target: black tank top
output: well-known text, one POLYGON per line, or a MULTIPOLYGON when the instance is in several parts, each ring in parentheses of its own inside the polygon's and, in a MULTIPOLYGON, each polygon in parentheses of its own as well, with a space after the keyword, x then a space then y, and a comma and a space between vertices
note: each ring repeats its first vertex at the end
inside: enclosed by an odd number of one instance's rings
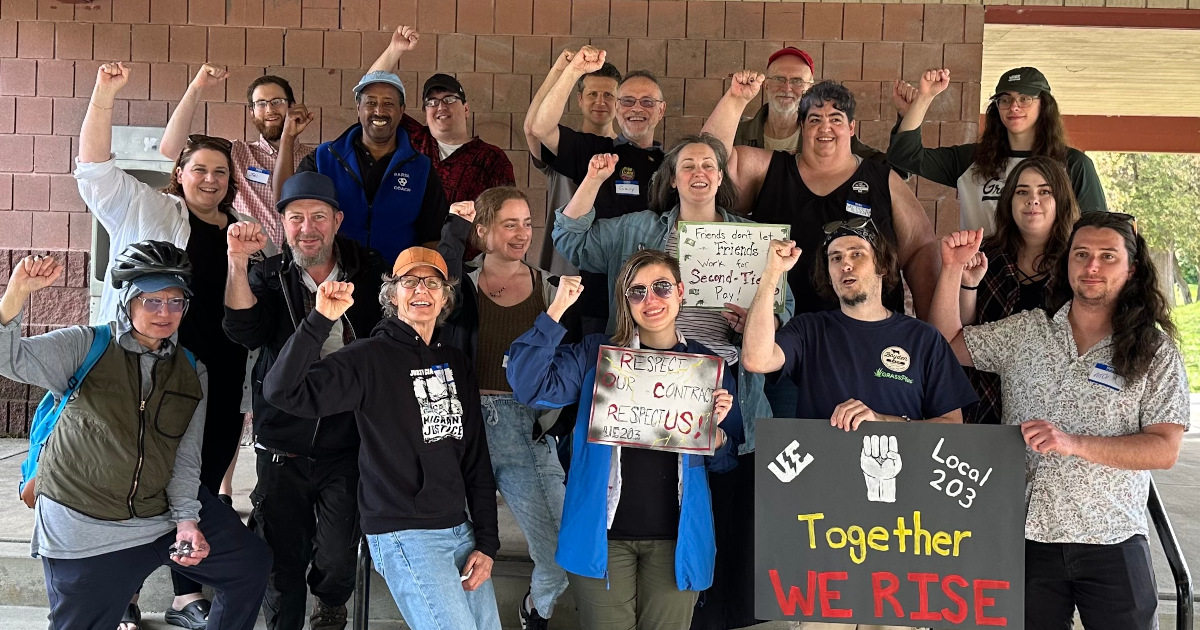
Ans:
MULTIPOLYGON (((800 260, 788 274, 788 282, 796 301, 795 313, 812 312, 838 308, 837 300, 820 297, 812 284, 811 273, 825 237, 823 226, 829 222, 869 216, 880 234, 895 246, 897 241, 893 224, 889 182, 890 170, 885 163, 864 159, 850 178, 826 196, 818 196, 809 189, 800 176, 795 155, 776 151, 773 156, 750 218, 761 223, 787 224, 791 225, 791 236, 802 249, 800 260)), ((883 305, 896 312, 904 312, 903 289, 899 286, 883 294, 883 305)))

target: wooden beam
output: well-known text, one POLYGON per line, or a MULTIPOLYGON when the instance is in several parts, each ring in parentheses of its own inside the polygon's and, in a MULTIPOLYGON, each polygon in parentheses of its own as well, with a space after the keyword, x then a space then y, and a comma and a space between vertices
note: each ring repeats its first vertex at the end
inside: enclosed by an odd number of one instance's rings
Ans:
POLYGON ((1057 7, 993 5, 985 8, 985 23, 994 24, 1105 27, 1195 29, 1200 29, 1200 11, 1188 9, 1162 9, 1099 7, 1057 7))
POLYGON ((1200 117, 1116 116, 1063 115, 1071 146, 1084 151, 1098 151, 1164 153, 1200 153, 1200 117))

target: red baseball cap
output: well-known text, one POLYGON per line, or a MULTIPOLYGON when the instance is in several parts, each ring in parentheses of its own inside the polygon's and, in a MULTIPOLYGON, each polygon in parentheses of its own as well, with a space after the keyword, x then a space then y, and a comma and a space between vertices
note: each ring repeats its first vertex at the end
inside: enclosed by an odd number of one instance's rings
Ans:
POLYGON ((815 73, 815 68, 813 60, 809 54, 797 48, 789 46, 781 49, 772 54, 768 60, 768 66, 780 57, 787 56, 794 56, 799 58, 809 67, 811 72, 815 73))

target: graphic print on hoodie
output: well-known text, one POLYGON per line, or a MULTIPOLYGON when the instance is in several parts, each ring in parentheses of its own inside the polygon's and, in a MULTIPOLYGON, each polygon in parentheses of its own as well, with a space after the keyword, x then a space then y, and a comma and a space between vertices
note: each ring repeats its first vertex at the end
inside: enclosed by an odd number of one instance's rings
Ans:
POLYGON ((421 410, 423 439, 425 443, 432 443, 446 438, 463 439, 463 407, 458 397, 453 372, 448 364, 440 364, 431 367, 410 370, 410 376, 413 380, 415 395, 421 410))

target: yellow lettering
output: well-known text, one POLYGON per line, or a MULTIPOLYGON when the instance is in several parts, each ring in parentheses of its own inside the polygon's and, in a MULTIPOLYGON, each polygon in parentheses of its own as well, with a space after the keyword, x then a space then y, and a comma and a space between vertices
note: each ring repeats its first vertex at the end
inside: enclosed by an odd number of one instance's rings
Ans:
POLYGON ((881 542, 886 542, 888 538, 888 533, 886 529, 876 526, 871 529, 868 535, 868 545, 873 549, 880 551, 888 551, 888 544, 881 544, 881 542))
POLYGON ((810 549, 816 549, 816 545, 815 528, 814 524, 816 520, 821 520, 825 517, 823 513, 815 513, 811 514, 801 514, 797 517, 799 521, 808 523, 808 533, 810 549))
POLYGON ((866 545, 866 537, 863 528, 857 525, 853 525, 847 529, 847 540, 851 546, 850 551, 850 556, 853 562, 860 565, 865 559, 866 545), (856 547, 858 552, 856 558, 856 547))
POLYGON ((969 531, 956 531, 954 532, 953 553, 952 551, 954 557, 959 557, 959 552, 960 542, 964 539, 971 537, 972 533, 969 531))
POLYGON ((828 547, 835 549, 840 549, 846 545, 846 533, 842 528, 836 527, 826 530, 826 536, 828 547), (840 541, 835 544, 833 538, 834 532, 840 537, 840 541))
POLYGON ((933 535, 932 542, 933 551, 940 555, 945 556, 949 555, 950 551, 942 546, 951 544, 951 535, 943 531, 938 531, 933 535))

